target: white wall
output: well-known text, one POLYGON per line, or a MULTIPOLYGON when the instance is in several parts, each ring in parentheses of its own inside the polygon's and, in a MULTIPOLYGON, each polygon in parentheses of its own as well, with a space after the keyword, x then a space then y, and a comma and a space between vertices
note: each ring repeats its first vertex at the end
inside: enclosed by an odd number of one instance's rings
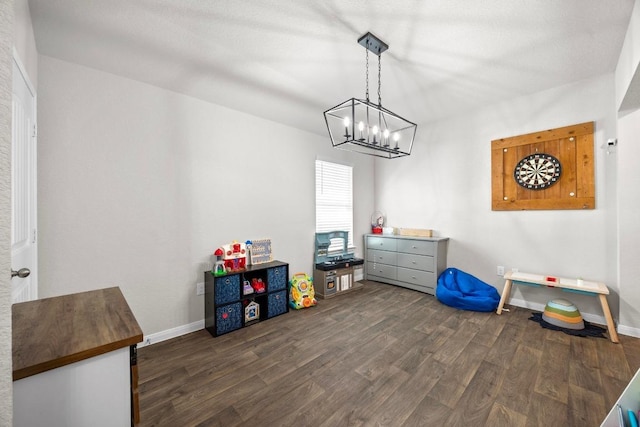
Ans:
POLYGON ((620 324, 640 331, 640 290, 638 283, 640 276, 640 222, 639 218, 640 204, 640 191, 638 185, 640 181, 640 171, 637 160, 640 156, 640 109, 632 113, 620 118, 618 122, 618 133, 619 137, 618 152, 619 166, 618 170, 619 194, 619 223, 620 283, 621 309, 620 324))
POLYGON ((10 252, 11 242, 11 149, 11 136, 12 60, 14 19, 13 2, 0 2, 0 426, 12 426, 12 361, 11 342, 12 338, 11 319, 11 284, 10 280, 11 258, 10 252))
POLYGON ((636 331, 640 329, 640 290, 637 284, 640 273, 640 222, 637 215, 640 210, 640 192, 637 187, 640 182, 640 171, 637 165, 640 153, 640 1, 636 0, 625 39, 616 70, 616 106, 619 113, 618 126, 618 197, 619 205, 618 209, 619 275, 621 302, 620 322, 622 326, 621 332, 625 333, 627 328, 636 331))
MULTIPOLYGON (((615 106, 613 74, 493 105, 447 120, 419 126, 413 155, 400 166, 397 162, 376 162, 376 207, 387 212, 389 226, 434 229, 437 235, 450 237, 448 264, 470 273, 502 290, 503 282, 496 274, 496 266, 515 267, 521 271, 604 281, 617 293, 615 225, 615 187, 606 179, 614 175, 615 162, 600 147, 607 138, 615 137, 615 106), (580 123, 595 120, 596 210, 530 211, 491 211, 491 140, 580 123)), ((544 305, 553 296, 547 290, 515 287, 513 298, 544 305)), ((583 313, 603 316, 597 299, 573 294, 569 297, 583 313)), ((617 313, 617 295, 610 297, 613 312, 617 313)))
POLYGON ((14 0, 15 21, 14 46, 35 90, 37 91, 37 60, 38 54, 35 45, 35 40, 28 2, 28 0, 14 0))
POLYGON ((302 271, 312 273, 315 223, 314 164, 317 155, 354 165, 355 239, 359 242, 367 228, 373 205, 373 160, 332 149, 327 139, 159 88, 44 56, 39 57, 39 223, 40 297, 45 297, 116 285, 120 286, 146 335, 203 320, 204 298, 195 294, 195 283, 203 280, 203 270, 211 264, 211 255, 218 246, 236 240, 272 238, 274 258, 290 263, 290 273, 302 271))
POLYGON ((616 103, 617 111, 631 111, 640 108, 640 0, 636 0, 634 5, 625 37, 616 68, 615 74, 616 78, 616 103))

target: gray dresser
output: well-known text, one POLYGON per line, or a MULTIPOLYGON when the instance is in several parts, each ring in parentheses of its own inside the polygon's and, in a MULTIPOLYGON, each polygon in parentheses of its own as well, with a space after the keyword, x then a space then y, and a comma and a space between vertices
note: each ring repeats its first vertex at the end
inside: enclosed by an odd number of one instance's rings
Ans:
POLYGON ((434 295, 438 276, 448 267, 446 262, 448 238, 434 238, 371 234, 364 235, 365 243, 365 279, 392 284, 427 293, 434 295))

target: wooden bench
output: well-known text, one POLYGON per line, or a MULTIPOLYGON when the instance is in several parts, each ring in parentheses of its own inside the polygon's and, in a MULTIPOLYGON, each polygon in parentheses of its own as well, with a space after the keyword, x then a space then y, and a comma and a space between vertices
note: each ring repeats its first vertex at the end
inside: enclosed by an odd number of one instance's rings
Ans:
POLYGON ((618 343, 619 339, 616 331, 615 326, 606 297, 609 293, 607 286, 603 283, 583 280, 571 279, 511 271, 504 274, 505 283, 503 292, 496 313, 501 315, 504 305, 508 300, 512 283, 533 286, 554 288, 558 288, 566 292, 570 292, 598 297, 606 320, 609 336, 612 342, 618 343))

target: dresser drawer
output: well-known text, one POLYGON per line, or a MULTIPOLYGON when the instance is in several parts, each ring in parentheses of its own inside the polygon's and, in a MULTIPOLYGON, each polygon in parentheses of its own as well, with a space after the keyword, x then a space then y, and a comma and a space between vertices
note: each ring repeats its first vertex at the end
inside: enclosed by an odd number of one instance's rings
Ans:
POLYGON ((367 249, 376 249, 388 251, 396 251, 397 249, 396 238, 389 238, 373 236, 367 236, 367 249))
POLYGON ((397 267, 397 280, 409 283, 414 285, 423 286, 431 288, 435 288, 436 282, 436 276, 434 272, 429 272, 405 268, 397 267))
POLYGON ((410 253, 414 254, 423 255, 428 255, 433 256, 435 252, 436 243, 432 241, 418 240, 407 240, 403 239, 398 241, 398 252, 410 253))
POLYGON ((397 252, 382 251, 384 250, 369 249, 367 252, 367 261, 379 263, 383 264, 387 264, 396 265, 397 261, 397 252))
POLYGON ((397 267, 395 266, 373 262, 367 262, 367 275, 375 276, 383 278, 395 280, 397 275, 396 270, 397 272, 397 267))
POLYGON ((405 253, 397 253, 397 263, 398 267, 402 267, 419 270, 434 272, 435 268, 434 257, 425 255, 420 255, 405 253))

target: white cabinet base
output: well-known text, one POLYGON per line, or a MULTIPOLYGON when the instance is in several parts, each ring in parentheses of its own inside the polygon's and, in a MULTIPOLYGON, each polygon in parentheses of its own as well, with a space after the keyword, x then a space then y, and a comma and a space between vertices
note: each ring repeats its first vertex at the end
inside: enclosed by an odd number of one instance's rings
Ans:
POLYGON ((14 427, 32 427, 47 426, 84 427, 89 426, 98 427, 131 426, 131 416, 130 351, 128 346, 120 349, 22 379, 14 381, 13 388, 14 427))

